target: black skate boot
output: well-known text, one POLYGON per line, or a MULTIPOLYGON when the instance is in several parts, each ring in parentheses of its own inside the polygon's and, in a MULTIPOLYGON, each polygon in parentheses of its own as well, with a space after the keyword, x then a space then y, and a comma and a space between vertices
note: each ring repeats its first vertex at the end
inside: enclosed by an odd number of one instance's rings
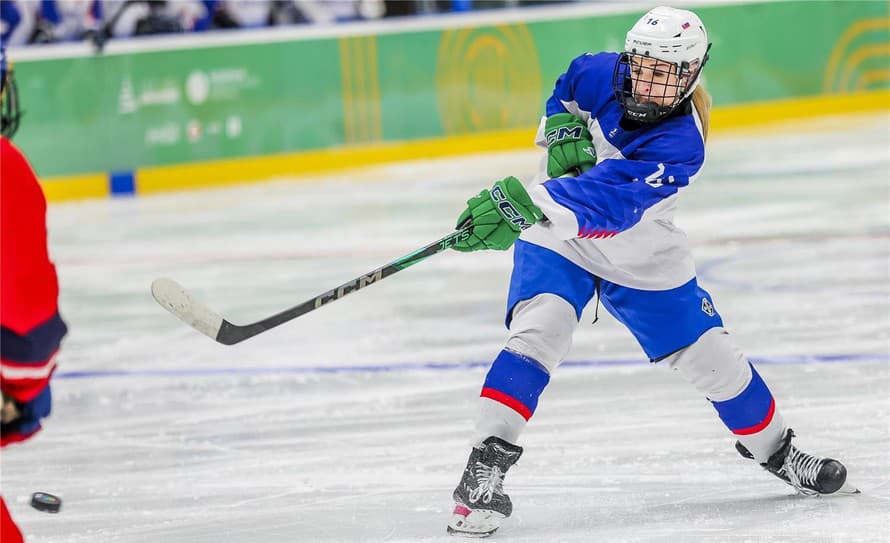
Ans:
POLYGON ((509 443, 492 435, 484 441, 481 447, 474 447, 470 455, 461 480, 454 492, 455 508, 447 529, 449 534, 471 537, 486 537, 497 531, 501 519, 508 517, 512 514, 512 503, 508 495, 504 493, 502 485, 504 476, 511 466, 516 463, 524 450, 520 447, 509 443))
MULTIPOLYGON (((760 465, 765 469, 796 489, 801 494, 809 496, 837 494, 850 494, 859 493, 859 490, 846 483, 846 468, 839 461, 829 458, 821 458, 802 452, 790 443, 795 434, 792 429, 788 429, 782 439, 780 447, 766 462, 760 465)), ((755 457, 738 441, 735 447, 742 456, 751 459, 755 457)))

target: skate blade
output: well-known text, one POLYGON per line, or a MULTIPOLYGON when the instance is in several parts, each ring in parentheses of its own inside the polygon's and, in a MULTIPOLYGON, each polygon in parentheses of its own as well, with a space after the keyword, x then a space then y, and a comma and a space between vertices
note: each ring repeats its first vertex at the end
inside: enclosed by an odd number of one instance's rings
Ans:
POLYGON ((852 485, 849 482, 845 482, 843 486, 838 490, 831 495, 852 495, 859 494, 862 492, 858 488, 852 485))
POLYGON ((447 533, 454 536, 470 538, 486 538, 493 534, 500 527, 500 520, 504 518, 502 514, 489 510, 472 510, 461 504, 456 504, 450 521, 447 527, 447 533))
POLYGON ((796 489, 798 494, 798 495, 809 498, 816 497, 824 498, 829 497, 845 495, 852 495, 861 494, 860 490, 848 482, 845 482, 843 486, 835 492, 829 493, 820 493, 814 490, 810 490, 796 489))

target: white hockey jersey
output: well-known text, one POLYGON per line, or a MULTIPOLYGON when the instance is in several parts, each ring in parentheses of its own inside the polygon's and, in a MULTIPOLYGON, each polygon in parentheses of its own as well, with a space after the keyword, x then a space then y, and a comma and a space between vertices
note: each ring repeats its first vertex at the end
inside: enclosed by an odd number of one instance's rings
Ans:
MULTIPOLYGON (((697 177, 704 162, 704 144, 700 118, 688 101, 658 124, 641 125, 622 121, 623 113, 612 89, 613 74, 619 57, 616 53, 587 54, 574 59, 566 73, 559 78, 546 108, 546 115, 569 112, 586 122, 595 146, 597 165, 579 176, 551 179, 546 177, 546 156, 542 162, 542 170, 529 190, 532 199, 543 211, 548 219, 523 232, 521 239, 552 250, 601 278, 620 285, 643 290, 668 290, 684 284, 696 275, 685 233, 672 223, 679 193, 697 177)), ((546 148, 543 118, 536 139, 536 145, 546 148)))

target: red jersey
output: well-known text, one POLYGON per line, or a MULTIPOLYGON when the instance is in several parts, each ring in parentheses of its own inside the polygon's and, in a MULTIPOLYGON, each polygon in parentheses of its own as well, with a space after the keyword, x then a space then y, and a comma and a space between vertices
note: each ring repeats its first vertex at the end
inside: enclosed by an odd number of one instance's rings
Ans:
MULTIPOLYGON (((0 137, 0 326, 0 386, 5 394, 22 403, 30 402, 44 393, 55 366, 54 356, 67 329, 58 312, 58 284, 55 267, 49 259, 47 247, 46 212, 46 200, 35 174, 21 151, 5 138, 0 137)), ((3 442, 24 439, 39 429, 39 423, 19 429, 12 435, 4 429, 3 442)))

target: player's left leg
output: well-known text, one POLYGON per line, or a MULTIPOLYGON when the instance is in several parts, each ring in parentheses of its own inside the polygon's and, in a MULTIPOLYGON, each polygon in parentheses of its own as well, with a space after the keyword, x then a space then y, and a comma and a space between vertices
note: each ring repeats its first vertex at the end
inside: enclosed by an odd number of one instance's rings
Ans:
POLYGON ((664 360, 688 382, 694 385, 713 405, 724 424, 737 438, 736 448, 744 457, 755 460, 764 468, 803 494, 809 495, 858 492, 846 483, 846 469, 839 461, 829 458, 822 458, 803 452, 791 443, 795 433, 786 426, 767 385, 754 367, 730 340, 727 332, 722 328, 712 328, 703 334, 695 343, 668 356, 664 360))
POLYGON ((846 477, 845 467, 834 459, 817 457, 802 452, 790 443, 793 433, 785 424, 771 392, 752 364, 730 340, 709 294, 698 286, 694 278, 687 283, 669 291, 641 291, 604 282, 601 287, 604 306, 630 329, 653 362, 663 361, 699 390, 713 405, 724 424, 738 439, 737 449, 746 457, 754 459, 766 469, 801 492, 809 494, 830 494, 843 489, 846 477))

